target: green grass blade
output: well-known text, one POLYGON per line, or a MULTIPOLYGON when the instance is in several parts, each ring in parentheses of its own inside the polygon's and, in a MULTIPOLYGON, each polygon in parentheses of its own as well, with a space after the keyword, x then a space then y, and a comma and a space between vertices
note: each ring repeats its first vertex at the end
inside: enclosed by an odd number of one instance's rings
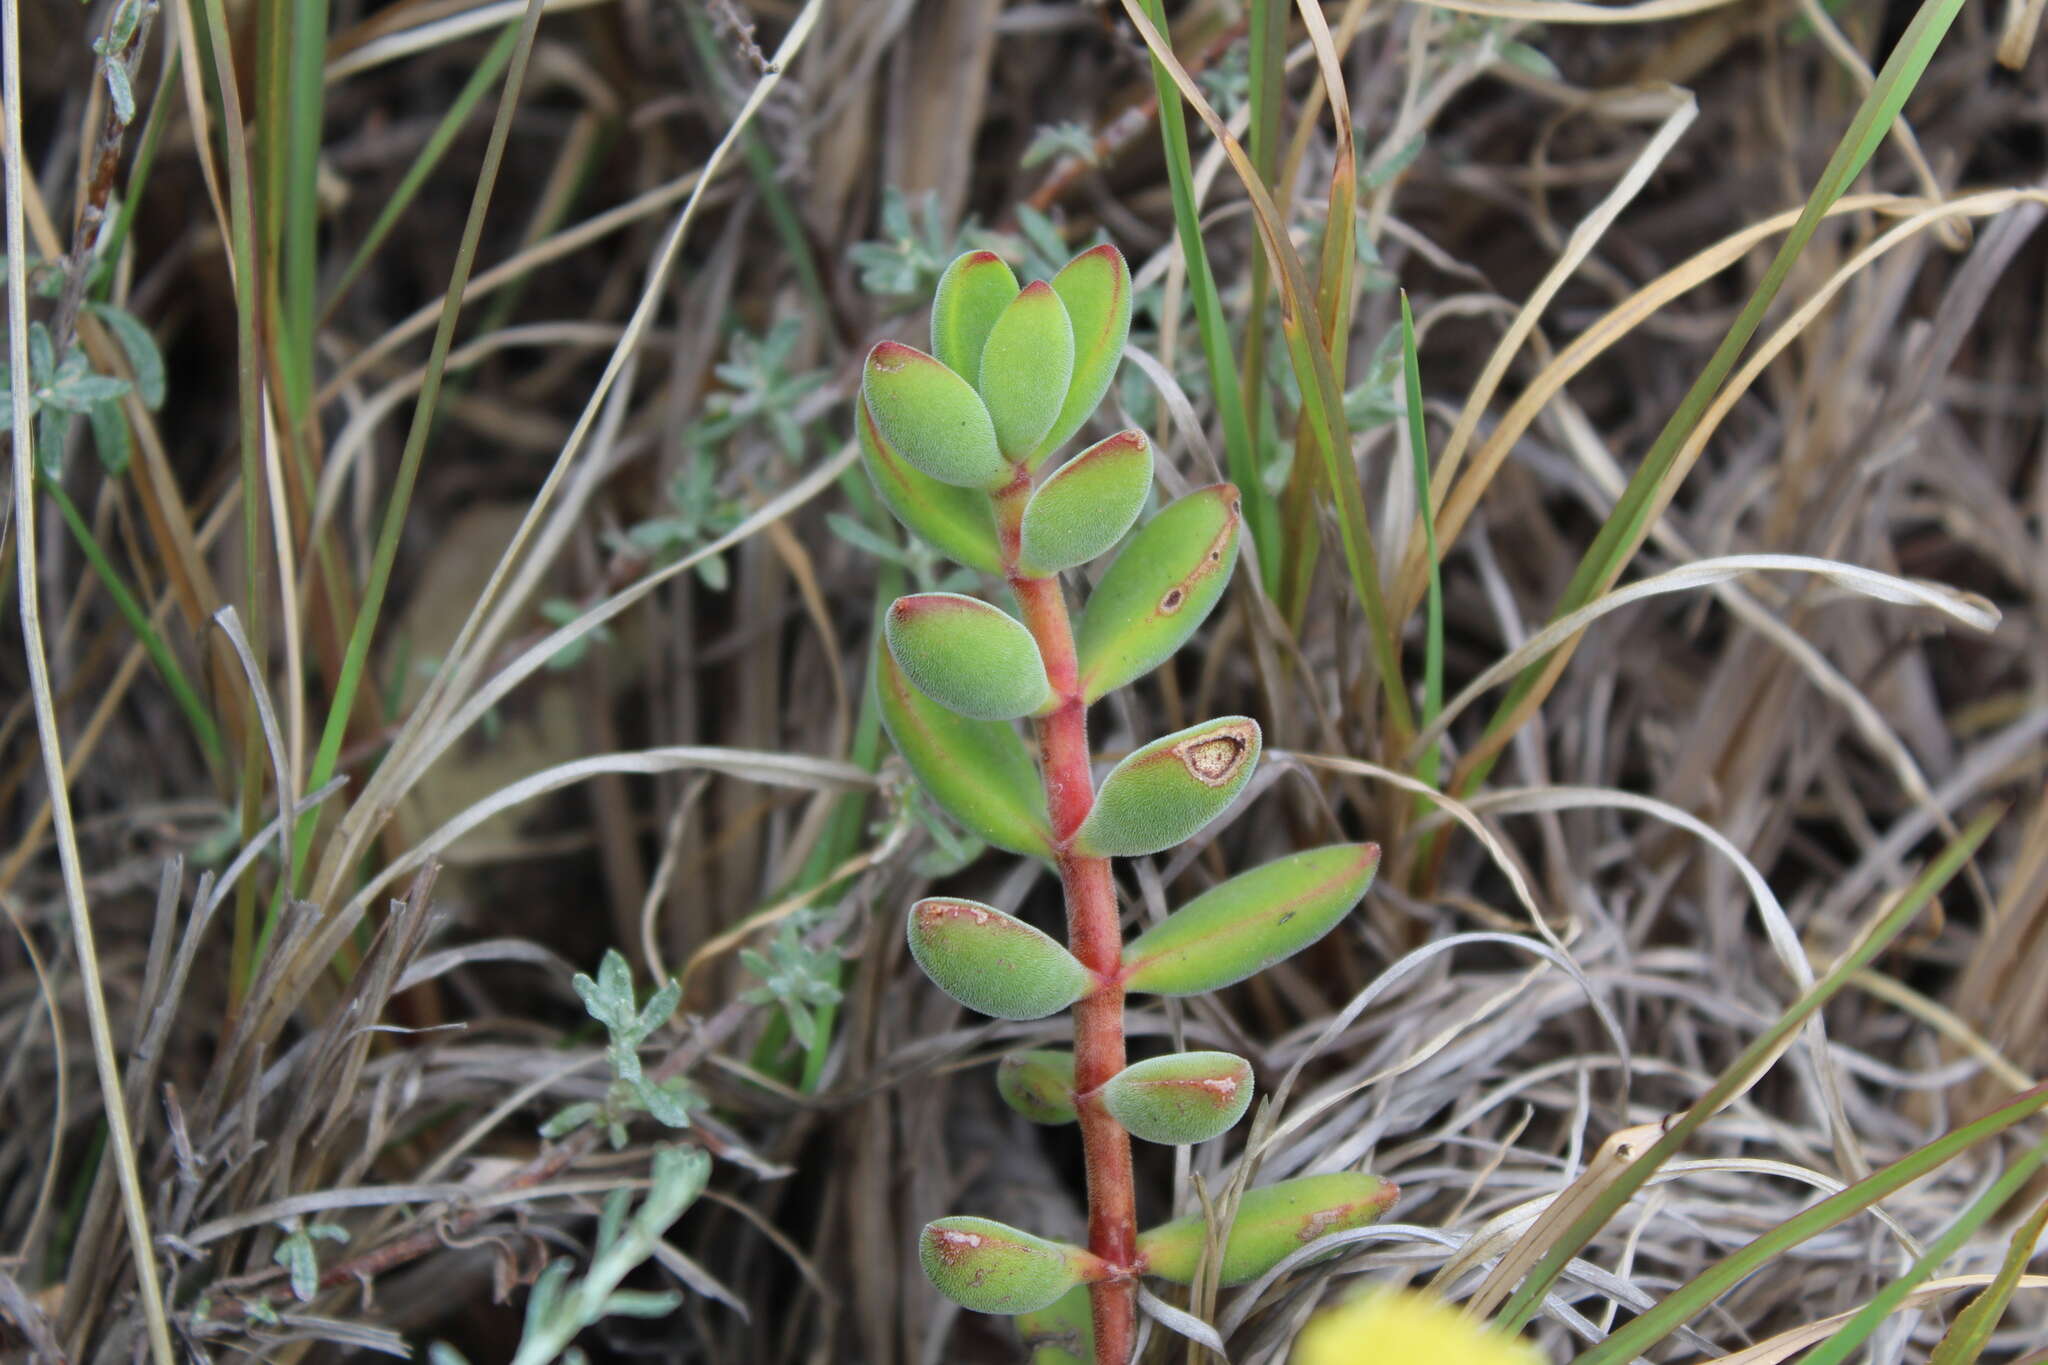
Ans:
MULTIPOLYGON (((1159 118, 1176 224, 1215 402, 1224 431, 1227 474, 1243 495, 1246 521, 1253 534, 1262 573, 1270 584, 1278 584, 1279 546, 1275 509, 1263 478, 1233 360, 1228 326, 1204 244, 1199 212, 1193 196, 1193 171, 1184 109, 1173 73, 1155 50, 1152 67, 1158 94, 1159 118)), ((1140 0, 1164 43, 1167 30, 1163 0, 1140 0)))
POLYGON ((87 562, 116 605, 117 609, 158 671, 199 742, 215 772, 224 771, 225 752, 215 720, 142 605, 130 591, 81 512, 61 485, 38 472, 36 477, 39 490, 51 498, 87 562))
POLYGON ((410 166, 333 287, 318 316, 323 321, 330 317, 366 268, 457 137, 477 105, 509 61, 518 39, 519 25, 508 23, 484 55, 410 166))
POLYGON ((2010 1238, 2006 1257, 1991 1284, 1959 1313, 1930 1356, 1927 1365, 1973 1365, 1986 1347, 2044 1234, 2048 1232, 2048 1199, 2044 1201, 2010 1238))
POLYGON ((1545 1254, 1500 1311, 1495 1323, 1506 1330, 1517 1331, 1527 1322, 1561 1272, 1666 1161, 1727 1104, 1746 1089, 1788 1047, 1795 1032, 1894 939, 1965 864, 1990 833, 2003 812, 1995 811, 1980 816, 1962 831, 1846 954, 1771 1027, 1745 1049, 1697 1102, 1672 1121, 1662 1137, 1608 1186, 1545 1254))
MULTIPOLYGON (((1667 483, 1679 453, 1759 325, 1827 211, 1859 175, 1897 117, 1962 4, 1962 0, 1923 0, 1820 176, 1797 222, 1786 236, 1752 296, 1659 435, 1581 561, 1552 615, 1553 620, 1585 605, 1616 581, 1674 490, 1667 483)), ((1502 698, 1482 741, 1462 762, 1455 790, 1467 793, 1483 780, 1521 717, 1552 683, 1567 650, 1530 666, 1502 698)))
POLYGON ((295 421, 303 416, 313 388, 313 347, 317 268, 319 259, 317 172, 324 122, 324 68, 329 13, 328 0, 292 0, 285 101, 286 128, 285 137, 282 310, 290 341, 286 377, 295 421))
MULTIPOLYGON (((1430 505, 1431 475, 1420 382, 1417 344, 1409 298, 1404 290, 1400 294, 1402 348, 1408 432, 1418 498, 1422 499, 1421 520, 1429 566, 1426 624, 1424 691, 1420 721, 1424 730, 1434 724, 1443 704, 1444 612, 1434 507, 1430 505)), ((1440 741, 1431 741, 1417 761, 1417 778, 1433 787, 1437 784, 1441 756, 1440 741)), ((1425 865, 1429 862, 1426 854, 1419 861, 1425 865)), ((1418 803, 1418 814, 1426 808, 1418 803)))
MULTIPOLYGON (((2048 1108, 2048 1084, 2032 1088, 1996 1110, 1937 1139, 1794 1216, 1721 1261, 1575 1359, 1572 1365, 1617 1365, 1634 1359, 1750 1274, 1766 1266, 1790 1249, 1917 1181, 1956 1156, 2048 1108)), ((1930 1245, 1908 1274, 1888 1285, 1828 1341, 1804 1358, 1804 1365, 1838 1365, 1901 1300, 2025 1182, 2048 1155, 2048 1143, 2039 1144, 1971 1206, 1969 1211, 1930 1245)))
MULTIPOLYGON (((308 791, 320 788, 333 776, 357 691, 364 677, 370 644, 389 584, 400 536, 434 414, 460 308, 480 240, 483 223, 495 185, 543 7, 541 0, 528 1, 470 206, 394 483, 381 525, 363 598, 352 628, 337 685, 307 784, 308 791)), ((295 836, 295 866, 306 870, 314 823, 310 815, 302 820, 295 836)), ((275 903, 263 935, 267 943, 281 909, 282 901, 275 903)))
MULTIPOLYGON (((1249 17, 1249 156, 1264 186, 1284 206, 1287 188, 1280 183, 1289 0, 1252 0, 1249 17)), ((1253 252, 1250 261, 1249 297, 1242 351, 1240 401, 1245 410, 1253 466, 1263 473, 1269 440, 1276 427, 1266 383, 1267 312, 1272 293, 1270 267, 1263 252, 1253 252)), ((1283 575, 1279 507, 1273 506, 1273 537, 1256 536, 1260 563, 1269 594, 1278 594, 1283 575), (1277 541, 1270 553, 1263 548, 1267 538, 1277 541)))
POLYGON ((1156 70, 1163 68, 1188 104, 1196 110, 1227 155, 1249 198, 1262 244, 1281 284, 1282 331, 1301 386, 1305 421, 1314 434, 1337 507, 1347 569, 1364 612, 1377 676, 1385 683, 1391 744, 1398 749, 1414 731, 1412 713, 1400 682, 1398 648, 1388 616, 1373 543, 1351 455, 1342 399, 1314 294, 1276 208, 1244 150, 1176 58, 1141 0, 1123 0, 1125 10, 1152 53, 1156 70))
MULTIPOLYGON (((1805 1358, 1804 1365, 1841 1365, 1903 1301, 1921 1283, 1932 1277, 1936 1271, 1972 1234, 2018 1194, 2048 1157, 2048 1138, 2038 1142, 2018 1160, 1931 1243, 1905 1274, 1885 1286, 1830 1338, 1805 1358)), ((2031 1112, 2048 1102, 2048 1086, 2035 1095, 2031 1112)))

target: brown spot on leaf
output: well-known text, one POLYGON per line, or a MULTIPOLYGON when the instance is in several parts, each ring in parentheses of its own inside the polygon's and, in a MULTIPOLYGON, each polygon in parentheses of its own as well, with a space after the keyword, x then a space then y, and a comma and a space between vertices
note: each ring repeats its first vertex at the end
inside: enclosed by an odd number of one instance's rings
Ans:
POLYGON ((1207 786, 1223 787, 1237 774, 1249 755, 1251 742, 1250 726, 1231 724, 1176 745, 1172 752, 1189 774, 1207 786))
POLYGON ((1169 614, 1177 611, 1186 599, 1186 594, 1183 588, 1177 585, 1169 590, 1162 598, 1159 605, 1159 609, 1162 613, 1169 614))
POLYGON ((986 1239, 978 1234, 950 1229, 932 1229, 931 1236, 933 1248, 938 1257, 948 1265, 957 1265, 968 1259, 981 1248, 986 1239))

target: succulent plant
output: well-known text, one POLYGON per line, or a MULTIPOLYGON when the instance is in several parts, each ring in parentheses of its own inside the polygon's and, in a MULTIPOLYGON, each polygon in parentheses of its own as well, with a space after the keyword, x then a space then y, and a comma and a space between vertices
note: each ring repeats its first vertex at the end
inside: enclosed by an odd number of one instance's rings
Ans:
MULTIPOLYGON (((1250 1061, 1213 1050, 1127 1060, 1122 1007, 1128 990, 1183 996, 1226 987, 1313 944, 1363 899, 1378 863, 1375 845, 1340 845, 1294 854, 1222 882, 1125 946, 1109 859, 1158 853, 1195 837, 1240 799, 1260 760, 1262 731, 1249 716, 1214 718, 1144 744, 1095 784, 1086 728, 1086 707, 1171 659, 1219 602, 1238 557, 1242 504, 1230 484, 1201 488, 1171 503, 1131 533, 1152 489, 1154 450, 1142 432, 1118 432, 1053 469, 1050 458, 1081 431, 1114 377, 1130 323, 1130 272, 1113 246, 1079 255, 1051 280, 1022 286, 1000 256, 967 252, 940 277, 932 312, 932 354, 884 341, 867 356, 855 421, 880 498, 908 529, 965 566, 1004 578, 1017 611, 955 593, 901 597, 888 611, 873 673, 880 713, 896 747, 931 798, 983 842, 1052 864, 1066 893, 1069 942, 1064 945, 1001 908, 939 896, 912 905, 905 932, 914 958, 940 988, 968 1008, 1002 1019, 1034 1019, 1073 1010, 1074 1050, 1014 1052, 998 1065, 997 1089, 1016 1111, 1037 1124, 1079 1123, 1091 1195, 1089 1247, 1065 1245, 981 1217, 944 1217, 923 1229, 919 1256, 936 1287, 969 1309, 1017 1316, 1025 1335, 1101 1365, 1126 1365, 1135 1339, 1136 1279, 1146 1273, 1184 1282, 1194 1273, 1207 1233, 1200 1216, 1137 1229, 1130 1139, 1182 1145, 1219 1137, 1244 1115, 1255 1090, 1250 1061), (1074 625, 1060 577, 1121 545, 1074 625)), ((1253 1279, 1307 1241, 1374 1219, 1392 1203, 1394 1187, 1370 1174, 1343 1171, 1248 1191, 1221 1246, 1224 1283, 1253 1279)))

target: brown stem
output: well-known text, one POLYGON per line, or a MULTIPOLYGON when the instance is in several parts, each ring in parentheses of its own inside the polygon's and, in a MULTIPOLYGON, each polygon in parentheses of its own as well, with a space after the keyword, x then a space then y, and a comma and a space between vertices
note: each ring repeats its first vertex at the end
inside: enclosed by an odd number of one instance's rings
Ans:
POLYGON ((1057 577, 1030 578, 1017 572, 1018 525, 1031 488, 1026 475, 994 497, 1004 562, 1024 620, 1038 644, 1056 700, 1053 709, 1034 722, 1067 913, 1070 952, 1099 979, 1097 989, 1075 1005, 1075 1095, 1083 1143, 1089 1213, 1089 1249, 1118 1272, 1091 1287, 1096 1365, 1128 1365, 1136 1339, 1136 1217, 1130 1136, 1101 1103, 1100 1087, 1125 1067, 1125 1043, 1121 976, 1122 942, 1116 894, 1108 859, 1075 855, 1068 844, 1092 806, 1094 794, 1083 697, 1067 605, 1057 577))

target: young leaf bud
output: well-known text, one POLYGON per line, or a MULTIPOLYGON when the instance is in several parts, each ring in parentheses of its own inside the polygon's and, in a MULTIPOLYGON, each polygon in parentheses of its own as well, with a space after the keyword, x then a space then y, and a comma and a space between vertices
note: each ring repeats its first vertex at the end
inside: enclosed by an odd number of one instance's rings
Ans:
POLYGON ((1095 1359, 1091 1295, 1086 1285, 1078 1286, 1044 1309, 1016 1316, 1015 1325, 1032 1365, 1087 1365, 1095 1359))
POLYGON ((1056 419, 1073 370, 1074 336, 1063 304, 1047 283, 1037 281, 1023 289, 999 317, 990 332, 981 359, 978 388, 992 418, 1000 448, 1012 460, 1029 456, 1056 419))
POLYGON ((1141 857, 1182 843, 1226 809, 1250 779, 1261 749, 1262 735, 1257 722, 1245 717, 1226 717, 1198 724, 1158 739, 1127 756, 1105 779, 1092 809, 1072 838, 1074 851, 1084 856, 1141 857))
POLYGON ((1320 939, 1361 900, 1377 869, 1380 851, 1376 844, 1333 845, 1292 855, 1236 876, 1207 891, 1129 943, 1124 954, 1126 990, 1176 996, 1196 995, 1231 985, 1290 956, 1320 939))
POLYGON ((1075 1059, 1071 1052, 1052 1050, 1032 1050, 1006 1054, 998 1063, 996 1082, 999 1093, 1012 1109, 1035 1124, 1056 1125, 1074 1122, 1077 1117, 1074 1098, 1075 1059))
MULTIPOLYGON (((1392 1183, 1361 1171, 1296 1178, 1244 1194, 1223 1250, 1221 1284, 1228 1286, 1244 1283, 1265 1273, 1294 1251, 1325 1236, 1372 1223, 1392 1206, 1399 1192, 1392 1183)), ((1206 1237, 1206 1221, 1198 1213, 1140 1233, 1136 1243, 1145 1272, 1184 1285, 1192 1280, 1206 1237)))
POLYGON ((1011 720, 1040 710, 1052 695, 1038 647, 1027 627, 999 609, 975 598, 953 593, 920 593, 896 599, 885 617, 885 635, 892 656, 912 682, 930 698, 961 715, 987 721, 1011 720))
POLYGON ((864 367, 862 391, 882 440, 918 470, 943 483, 966 488, 993 488, 1014 477, 998 446, 989 412, 972 386, 933 357, 901 343, 883 341, 870 350, 864 367))
POLYGON ((1162 1145, 1187 1145, 1207 1141, 1229 1130, 1244 1115, 1253 1095, 1253 1075, 1249 1061, 1224 1051, 1199 1051, 1166 1055, 1132 1064, 1105 1083, 1100 1094, 1107 1111, 1133 1136, 1162 1145))
POLYGON ((1045 1240, 991 1219, 955 1215, 927 1224, 920 1235, 920 1259, 929 1278, 940 1291, 964 1307, 984 1313, 1014 1315, 1048 1307, 1076 1286, 1101 1277, 1101 1261, 1083 1248, 1045 1240))
POLYGON ((895 746, 930 797, 978 839, 1011 852, 1049 858, 1053 852, 1046 804, 1034 760, 1023 740, 1009 723, 978 721, 956 714, 933 701, 911 682, 883 643, 877 640, 874 681, 880 716, 895 746))
POLYGON ((934 357, 972 384, 978 383, 983 349, 998 317, 1017 295, 1020 287, 1008 264, 991 251, 970 251, 956 258, 939 279, 932 307, 931 324, 934 357))
POLYGON ((867 471, 883 503, 904 527, 960 564, 993 575, 1001 572, 1001 557, 990 500, 981 490, 946 485, 918 470, 882 440, 864 396, 856 395, 856 425, 867 471))
POLYGON ((911 906, 906 930, 911 954, 933 982, 954 999, 979 1013, 1008 1020, 1034 1020, 1053 1014, 1087 994, 1095 984, 1094 976, 1057 941, 1034 927, 995 908, 977 902, 948 898, 925 898, 911 906))
POLYGON ((1123 353, 1131 320, 1132 296, 1129 269, 1119 250, 1106 243, 1082 253, 1056 274, 1050 285, 1064 305, 1070 321, 1075 345, 1072 377, 1056 420, 1038 443, 1029 463, 1035 469, 1047 456, 1073 438, 1096 409, 1112 381, 1123 353))
POLYGON ((1150 441, 1137 430, 1127 430, 1101 441, 1062 466, 1035 491, 1022 517, 1019 568, 1031 576, 1044 576, 1084 564, 1110 549, 1129 529, 1141 510, 1152 482, 1153 456, 1150 441))
POLYGON ((1200 489, 1175 501, 1150 520, 1125 546, 1090 597, 1077 636, 1079 678, 1085 701, 1092 702, 1153 670, 1180 648, 1215 607, 1236 563, 1242 502, 1235 487, 1225 484, 1200 489))

